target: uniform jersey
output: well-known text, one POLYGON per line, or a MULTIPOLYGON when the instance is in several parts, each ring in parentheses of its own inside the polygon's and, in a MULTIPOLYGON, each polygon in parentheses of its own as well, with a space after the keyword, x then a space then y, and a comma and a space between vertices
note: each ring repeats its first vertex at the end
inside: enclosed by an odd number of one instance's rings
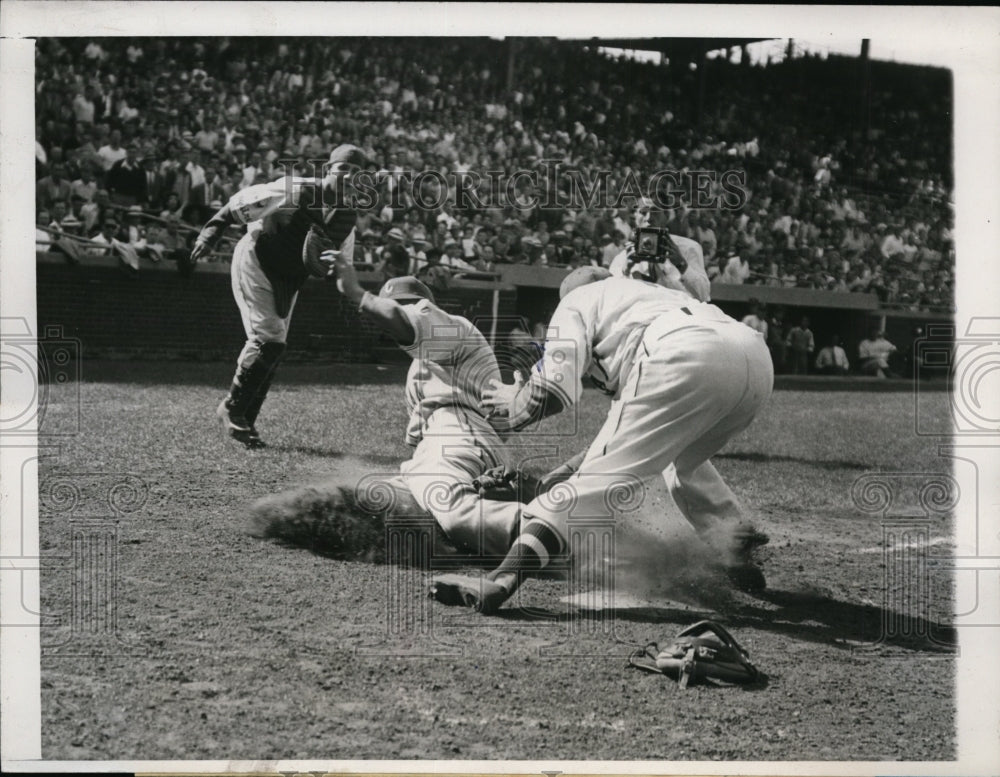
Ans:
POLYGON ((545 390, 557 396, 564 407, 578 402, 582 391, 581 378, 587 374, 599 388, 612 395, 616 394, 627 378, 646 328, 660 316, 684 308, 697 312, 699 317, 729 322, 735 321, 713 305, 694 301, 688 293, 633 279, 612 277, 602 281, 578 287, 561 300, 550 322, 543 356, 532 375, 531 381, 541 383, 545 390))
MULTIPOLYGON (((671 237, 687 263, 687 268, 682 276, 676 267, 668 261, 663 264, 665 275, 659 282, 664 287, 686 292, 700 301, 707 301, 710 297, 710 283, 705 270, 702 246, 696 240, 672 234, 671 237)), ((616 277, 630 277, 633 271, 647 276, 651 270, 647 262, 632 263, 633 246, 628 242, 623 251, 613 258, 608 270, 616 277)))
POLYGON ((467 319, 446 312, 426 299, 414 304, 401 306, 415 333, 414 343, 401 347, 413 360, 407 376, 405 396, 410 417, 406 433, 407 444, 416 445, 422 438, 426 423, 435 410, 446 407, 472 411, 464 414, 471 425, 493 433, 481 410, 481 391, 491 379, 500 380, 500 373, 494 352, 482 334, 467 319))
POLYGON ((316 178, 286 177, 273 182, 251 186, 234 194, 223 209, 211 219, 202 232, 202 237, 211 244, 217 240, 227 225, 233 223, 249 225, 249 232, 255 235, 255 251, 258 260, 269 277, 303 280, 309 274, 325 276, 325 268, 304 266, 303 245, 310 230, 317 229, 335 246, 351 257, 354 251, 356 212, 346 207, 337 208, 325 206, 322 199, 322 182, 316 178))

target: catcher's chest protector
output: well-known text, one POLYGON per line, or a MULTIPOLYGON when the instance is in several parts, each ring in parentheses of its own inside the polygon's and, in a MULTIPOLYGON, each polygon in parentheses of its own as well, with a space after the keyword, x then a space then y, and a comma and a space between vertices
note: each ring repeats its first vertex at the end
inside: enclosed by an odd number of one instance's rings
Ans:
POLYGON ((647 671, 661 673, 678 679, 681 689, 698 680, 717 680, 728 683, 753 683, 759 679, 760 673, 749 659, 749 655, 723 627, 717 623, 705 620, 697 623, 681 631, 673 641, 662 649, 654 642, 647 644, 643 649, 633 652, 629 657, 629 665, 647 671))

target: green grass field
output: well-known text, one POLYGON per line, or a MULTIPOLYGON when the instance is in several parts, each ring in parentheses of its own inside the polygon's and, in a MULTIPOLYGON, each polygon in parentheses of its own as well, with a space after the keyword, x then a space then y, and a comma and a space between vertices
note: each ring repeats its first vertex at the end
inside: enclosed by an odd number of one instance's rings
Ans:
MULTIPOLYGON (((258 496, 318 479, 395 471, 406 455, 401 370, 352 365, 285 365, 258 424, 270 447, 247 452, 219 434, 212 414, 231 376, 229 364, 84 363, 81 383, 51 387, 43 429, 67 429, 79 411, 80 428, 40 465, 43 621, 43 756, 70 759, 189 759, 354 758, 757 760, 937 760, 955 757, 954 654, 951 583, 928 565, 923 597, 905 597, 913 579, 897 579, 878 517, 856 506, 851 487, 871 473, 947 473, 935 443, 914 434, 913 393, 778 391, 757 421, 715 458, 718 468, 771 539, 762 556, 770 588, 755 598, 734 592, 710 573, 678 578, 665 568, 657 596, 599 613, 581 613, 565 603, 566 581, 531 581, 496 619, 443 608, 423 597, 426 573, 326 558, 245 536, 246 506, 258 496), (631 645, 668 638, 706 615, 721 620, 746 646, 768 682, 753 690, 700 687, 681 692, 671 680, 622 668, 631 645), (113 619, 90 631, 79 626, 81 579, 71 562, 87 519, 112 517, 105 495, 115 483, 131 484, 134 501, 113 527, 113 619), (64 497, 67 482, 80 493, 74 507, 64 497), (913 634, 892 631, 901 616, 913 634)), ((524 443, 557 445, 561 457, 583 448, 602 423, 609 400, 588 390, 577 415, 551 419, 524 443)), ((669 515, 662 485, 651 488, 648 516, 669 515)), ((923 524, 937 542, 953 534, 949 517, 923 524)), ((942 391, 929 401, 945 417, 948 397, 942 391)))

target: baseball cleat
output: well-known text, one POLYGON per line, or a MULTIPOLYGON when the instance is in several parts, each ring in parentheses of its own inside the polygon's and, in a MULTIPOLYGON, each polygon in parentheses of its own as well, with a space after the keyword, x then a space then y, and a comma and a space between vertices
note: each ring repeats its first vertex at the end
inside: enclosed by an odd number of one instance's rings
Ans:
POLYGON ((247 446, 251 448, 263 448, 267 447, 265 442, 261 439, 260 435, 255 426, 251 426, 248 438, 247 446))
POLYGON ((494 614, 510 596, 506 588, 484 577, 478 578, 454 574, 444 574, 434 578, 430 586, 429 596, 441 603, 450 606, 463 606, 471 608, 482 614, 494 614))
POLYGON ((224 398, 217 408, 216 415, 219 420, 224 431, 229 437, 242 443, 248 447, 258 447, 253 441, 253 430, 250 424, 242 416, 232 413, 227 405, 227 401, 224 398))

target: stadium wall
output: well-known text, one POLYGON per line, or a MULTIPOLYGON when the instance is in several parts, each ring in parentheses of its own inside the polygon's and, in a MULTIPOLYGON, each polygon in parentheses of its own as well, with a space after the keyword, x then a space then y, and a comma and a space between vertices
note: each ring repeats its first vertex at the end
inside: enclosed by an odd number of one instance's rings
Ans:
MULTIPOLYGON (((36 267, 39 332, 53 326, 61 327, 64 336, 79 340, 82 358, 162 358, 212 360, 235 358, 245 334, 232 296, 228 264, 204 264, 185 277, 172 265, 145 267, 137 273, 127 274, 115 259, 95 256, 82 265, 69 265, 61 254, 38 253, 36 267)), ((940 339, 948 337, 950 317, 929 313, 883 311, 873 295, 846 294, 797 289, 715 284, 712 289, 713 302, 738 319, 748 312, 751 299, 785 308, 788 328, 808 315, 818 350, 834 332, 841 335, 850 358, 873 322, 884 325, 888 337, 902 352, 909 352, 918 327, 940 339)), ((468 317, 488 338, 501 345, 517 323, 528 327, 540 321, 547 322, 558 302, 558 286, 566 270, 543 268, 505 267, 501 282, 457 281, 449 292, 438 295, 438 301, 445 309, 468 317)), ((393 344, 359 318, 330 282, 310 280, 300 294, 289 335, 289 358, 363 362, 406 359, 393 344)), ((375 273, 361 274, 362 285, 375 291, 380 283, 375 273)))

